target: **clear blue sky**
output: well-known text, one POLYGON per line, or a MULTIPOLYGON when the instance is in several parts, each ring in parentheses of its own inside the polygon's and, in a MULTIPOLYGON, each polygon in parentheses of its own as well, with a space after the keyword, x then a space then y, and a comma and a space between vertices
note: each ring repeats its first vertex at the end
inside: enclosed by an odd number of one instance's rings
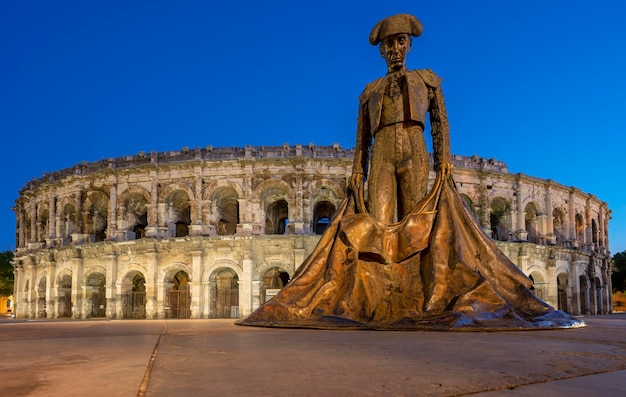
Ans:
POLYGON ((424 34, 415 40, 408 61, 409 68, 430 68, 444 78, 444 88, 451 127, 452 152, 462 155, 474 155, 506 161, 511 172, 545 178, 596 195, 614 211, 609 230, 612 254, 626 249, 626 195, 624 191, 624 115, 626 111, 626 1, 529 0, 521 1, 311 1, 34 1, 24 0, 0 2, 0 133, 4 149, 0 161, 2 192, 0 199, 0 250, 14 248, 15 219, 11 208, 22 184, 44 173, 70 167, 78 163, 145 152, 179 150, 183 147, 303 144, 353 146, 358 96, 365 84, 385 73, 384 61, 368 42, 369 31, 380 18, 397 13, 414 13, 424 24, 424 34))

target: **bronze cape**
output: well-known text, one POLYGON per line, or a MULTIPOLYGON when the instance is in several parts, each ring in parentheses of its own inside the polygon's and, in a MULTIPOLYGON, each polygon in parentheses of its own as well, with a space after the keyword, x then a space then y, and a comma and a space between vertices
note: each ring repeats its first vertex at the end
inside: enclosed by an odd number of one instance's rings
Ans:
POLYGON ((292 280, 273 298, 237 324, 258 326, 339 329, 414 330, 491 330, 584 327, 584 322, 553 308, 536 297, 530 289, 531 281, 495 246, 465 206, 452 178, 443 181, 439 174, 433 188, 401 222, 391 225, 381 224, 368 214, 356 212, 355 194, 350 194, 343 202, 314 250, 295 273, 292 280))

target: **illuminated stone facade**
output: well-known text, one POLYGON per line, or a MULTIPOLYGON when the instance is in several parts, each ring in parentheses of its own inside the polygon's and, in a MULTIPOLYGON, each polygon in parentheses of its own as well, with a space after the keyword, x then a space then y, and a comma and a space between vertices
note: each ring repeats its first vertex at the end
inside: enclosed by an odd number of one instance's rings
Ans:
MULTIPOLYGON (((158 153, 154 152, 82 164, 29 181, 16 199, 17 237, 15 256, 15 311, 18 318, 98 317, 115 318, 153 318, 174 317, 209 318, 246 316, 288 282, 297 267, 315 247, 320 234, 345 195, 346 181, 351 173, 353 151, 336 146, 317 147, 311 144, 298 146, 227 148, 200 148, 158 153)), ((470 209, 506 255, 533 279, 535 292, 550 304, 574 314, 597 314, 611 312, 610 262, 607 224, 611 214, 606 204, 590 194, 546 180, 508 172, 505 163, 476 157, 454 156, 456 183, 470 209)))

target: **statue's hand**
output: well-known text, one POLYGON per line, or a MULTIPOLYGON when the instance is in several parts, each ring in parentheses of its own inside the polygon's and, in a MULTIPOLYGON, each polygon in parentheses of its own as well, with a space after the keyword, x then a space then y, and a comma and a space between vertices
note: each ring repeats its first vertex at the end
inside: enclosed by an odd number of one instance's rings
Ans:
POLYGON ((353 172, 348 182, 348 188, 354 192, 358 192, 362 191, 364 183, 364 174, 359 172, 353 172))
POLYGON ((453 163, 445 162, 438 165, 437 172, 440 173, 443 179, 446 179, 453 173, 454 169, 453 163))

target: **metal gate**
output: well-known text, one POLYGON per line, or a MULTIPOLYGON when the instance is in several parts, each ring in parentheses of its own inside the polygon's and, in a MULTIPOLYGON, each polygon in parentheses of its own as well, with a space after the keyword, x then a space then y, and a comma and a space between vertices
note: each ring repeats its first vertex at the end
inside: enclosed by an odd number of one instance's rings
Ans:
POLYGON ((102 288, 92 294, 92 314, 91 312, 92 317, 106 317, 106 292, 105 288, 102 288))
POLYGON ((168 300, 166 310, 166 318, 190 318, 190 295, 189 290, 169 290, 167 296, 168 300))
POLYGON ((146 299, 146 292, 132 292, 130 291, 123 295, 123 318, 132 319, 138 319, 146 317, 145 305, 146 299))
POLYGON ((216 292, 215 313, 215 318, 239 318, 239 288, 217 288, 216 292))

